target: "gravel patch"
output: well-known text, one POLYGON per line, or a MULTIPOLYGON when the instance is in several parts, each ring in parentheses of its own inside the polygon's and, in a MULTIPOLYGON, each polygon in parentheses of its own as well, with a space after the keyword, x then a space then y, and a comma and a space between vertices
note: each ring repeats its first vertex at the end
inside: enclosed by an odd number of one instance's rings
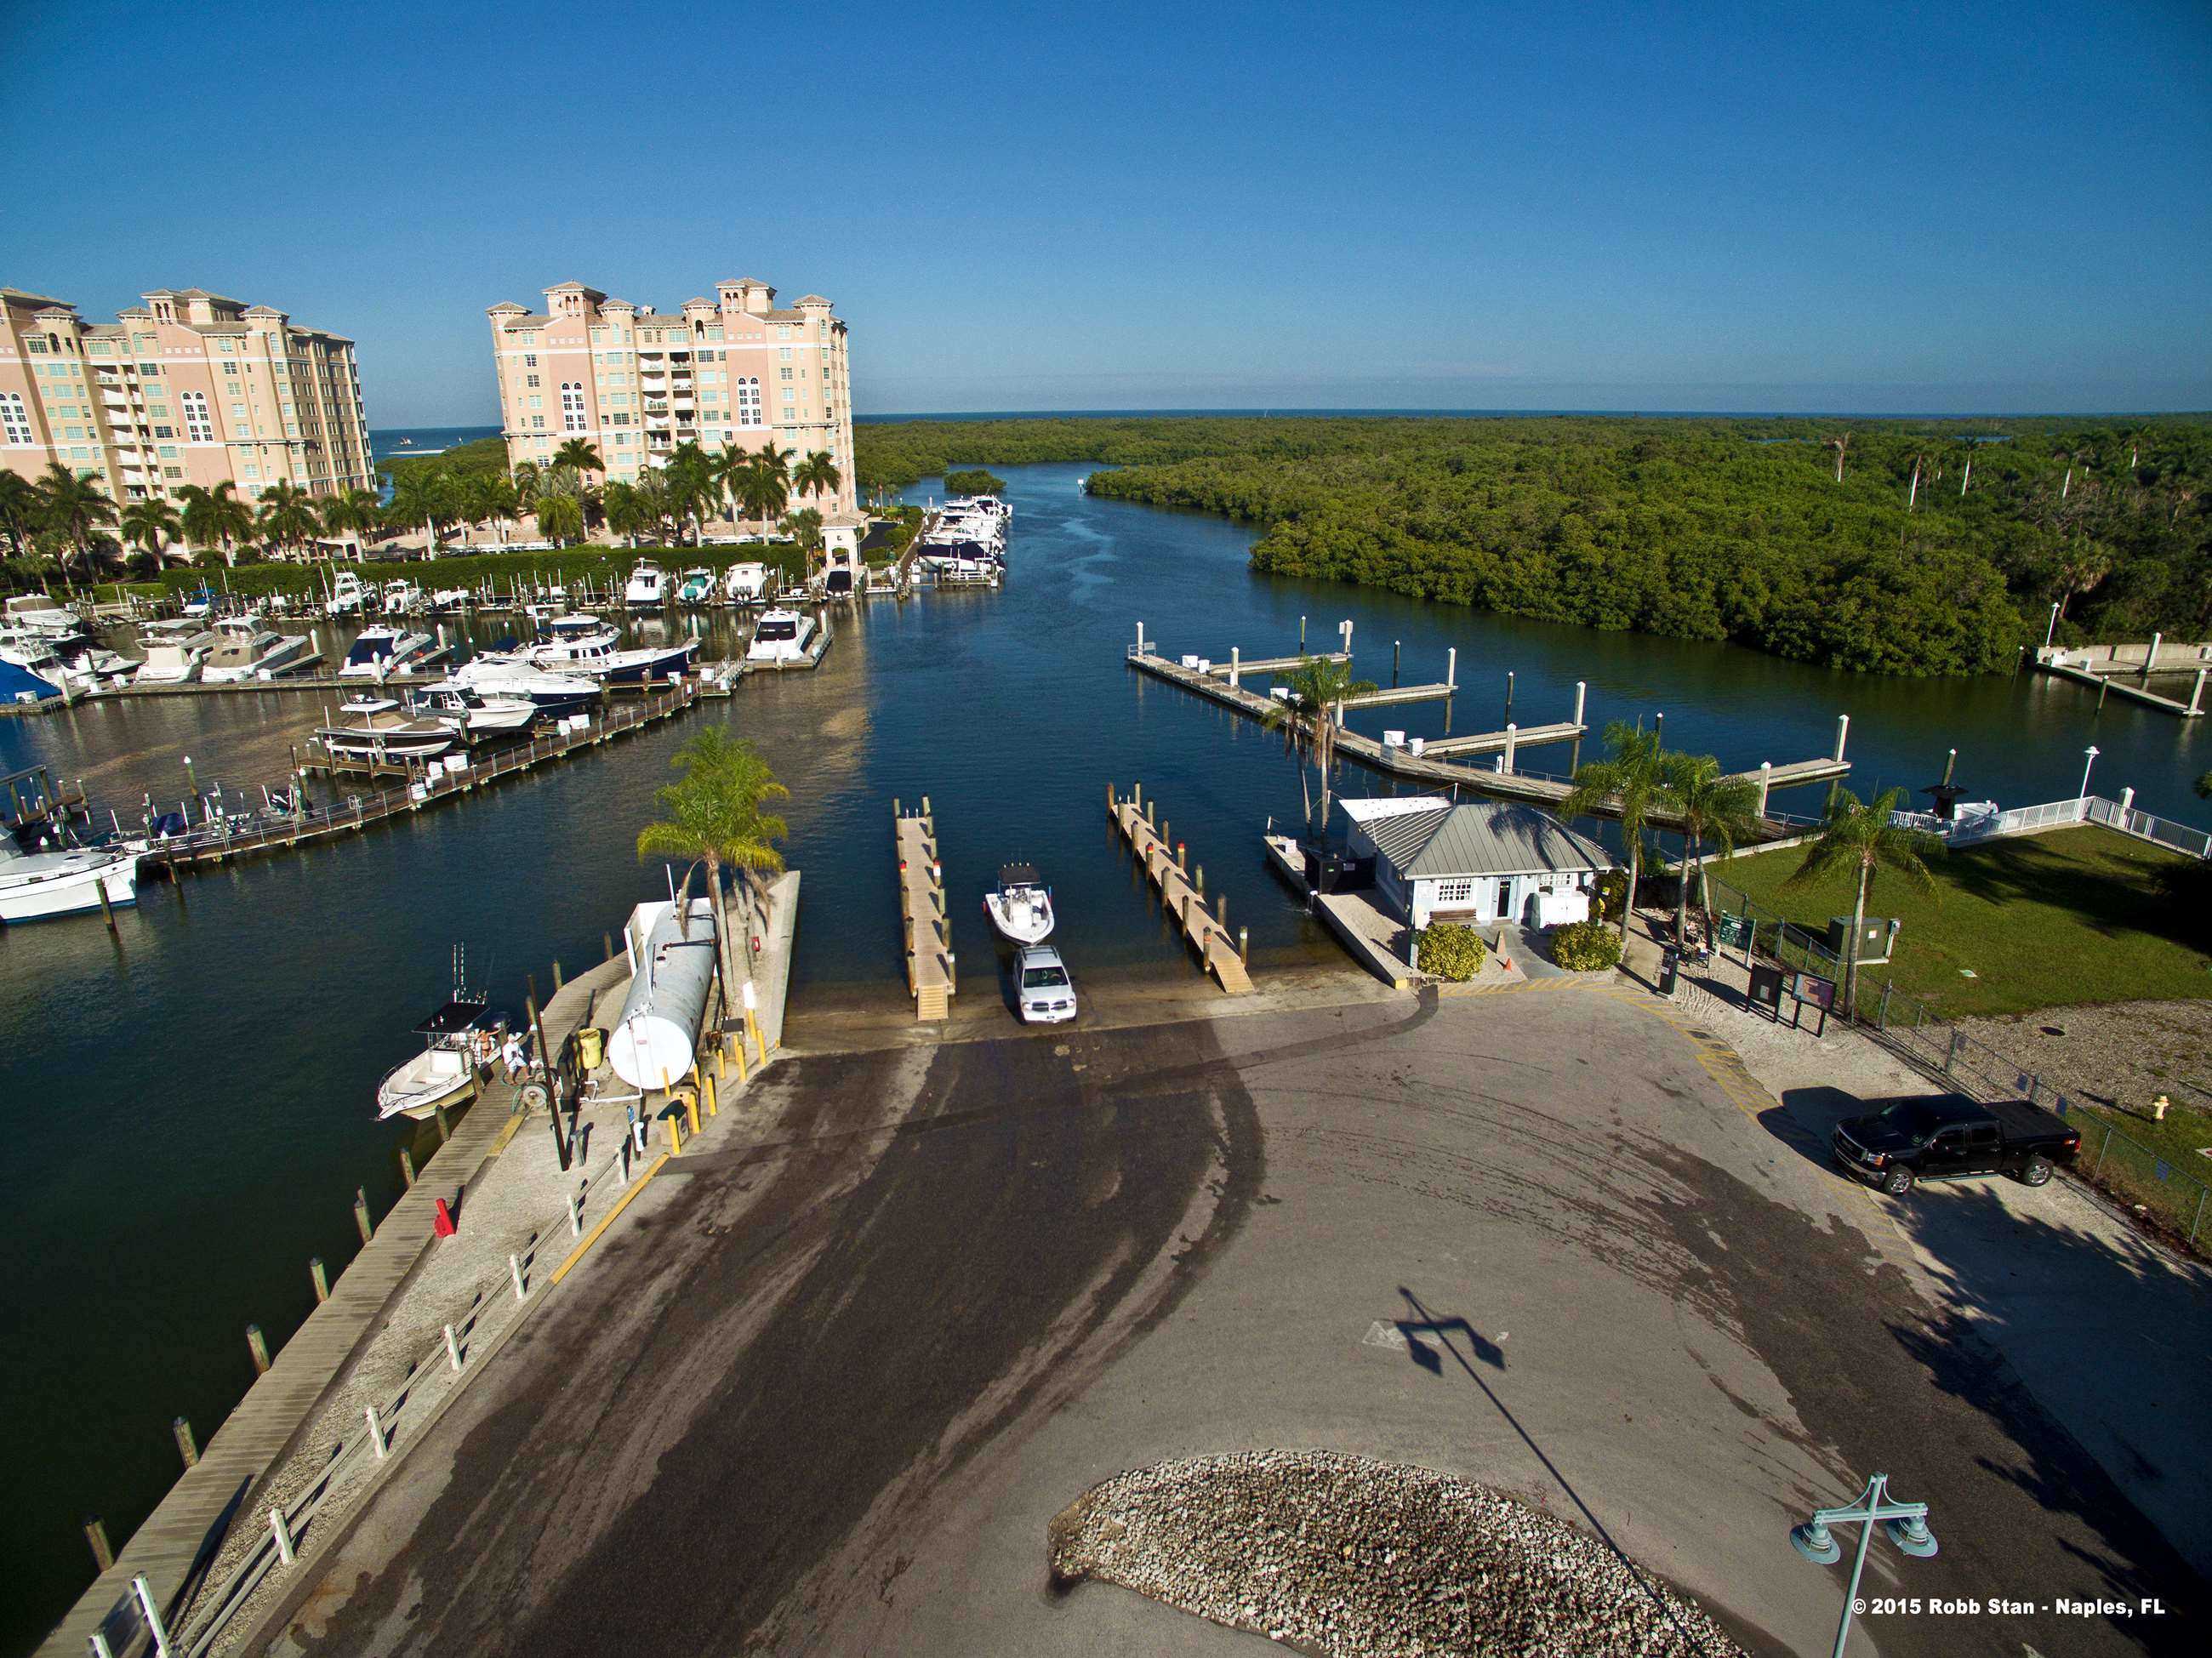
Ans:
POLYGON ((1122 1474, 1096 1487, 1050 1522, 1048 1539, 1053 1573, 1063 1583, 1091 1577, 1127 1588, 1177 1609, 1304 1650, 1329 1655, 1511 1654, 1516 1658, 1742 1657, 1743 1649, 1694 1604, 1569 1522, 1443 1473, 1327 1452, 1260 1451, 1177 1461, 1122 1474))
POLYGON ((2003 1054, 2019 1067, 2073 1096, 2136 1112, 2147 1112, 2154 1097, 2164 1092, 2177 1108, 2212 1111, 2212 999, 2139 1001, 2065 1007, 2012 1016, 1964 1019, 1957 1023, 1970 1036, 2003 1054))

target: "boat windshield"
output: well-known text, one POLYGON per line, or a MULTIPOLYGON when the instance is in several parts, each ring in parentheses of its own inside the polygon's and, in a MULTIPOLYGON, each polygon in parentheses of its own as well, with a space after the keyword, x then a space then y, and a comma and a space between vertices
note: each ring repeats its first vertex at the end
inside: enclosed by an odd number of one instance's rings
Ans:
POLYGON ((364 635, 356 640, 350 649, 347 659, 349 665, 377 661, 391 654, 394 643, 389 635, 364 635))
POLYGON ((796 620, 769 620, 761 623, 755 636, 761 640, 770 641, 787 641, 796 639, 798 626, 796 620))

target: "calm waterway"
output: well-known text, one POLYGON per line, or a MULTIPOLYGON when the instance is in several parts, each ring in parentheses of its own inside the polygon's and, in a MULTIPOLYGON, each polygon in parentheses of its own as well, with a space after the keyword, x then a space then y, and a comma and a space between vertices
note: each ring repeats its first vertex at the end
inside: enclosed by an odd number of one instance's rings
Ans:
MULTIPOLYGON (((1170 651, 1265 655, 1329 646, 1348 616, 1363 674, 1388 683, 1396 641, 1407 683, 1441 679, 1447 646, 1459 648, 1458 731, 1501 726, 1508 669, 1522 724, 1565 719, 1583 679, 1592 725, 1664 711, 1668 745, 1710 750, 1736 768, 1826 754, 1838 713, 1850 714, 1854 786, 1932 783, 1954 744, 1968 790, 2014 805, 2071 796, 2094 741, 2097 789, 2185 819, 2202 818, 2187 780, 2212 762, 2212 738, 2174 720, 2038 679, 1918 683, 1860 679, 1734 649, 1492 618, 1345 587, 1254 576, 1241 526, 1082 495, 1078 465, 1005 469, 1017 509, 1009 584, 1000 592, 945 592, 840 613, 838 641, 817 673, 759 677, 681 722, 356 839, 147 889, 115 938, 82 919, 0 931, 9 1151, 0 1177, 11 1249, 0 1299, 10 1360, 0 1376, 0 1451, 16 1497, 0 1512, 0 1552, 11 1564, 0 1649, 27 1648, 91 1574, 79 1521, 102 1514, 119 1545, 177 1472, 168 1421, 183 1413, 206 1439, 252 1379, 244 1327, 257 1321, 279 1343, 312 1307, 307 1258, 349 1259, 356 1187, 381 1212, 398 1193, 397 1132, 371 1121, 375 1080, 413 1049, 410 1025, 442 997, 456 942, 498 999, 519 1006, 526 974, 587 964, 633 903, 665 892, 662 866, 639 865, 633 840, 686 732, 714 720, 757 741, 791 788, 789 857, 805 872, 794 993, 901 995, 890 799, 933 799, 968 996, 994 953, 979 897, 1001 860, 1036 860, 1057 890, 1060 944, 1076 973, 1193 972, 1139 896, 1103 821, 1103 786, 1141 779, 1252 934, 1255 963, 1338 958, 1261 865, 1255 837, 1267 817, 1299 814, 1300 776, 1276 738, 1124 666, 1138 620, 1170 651)), ((190 754, 200 784, 249 788, 281 775, 321 701, 301 694, 137 700, 0 724, 0 769, 46 762, 130 817, 144 792, 173 800, 190 754)), ((1443 707, 1416 704, 1358 722, 1441 733, 1443 707)), ((1530 769, 1567 770, 1565 747, 1523 752, 1530 769)), ((1354 768, 1344 782, 1355 793, 1385 786, 1354 768)), ((1777 803, 1817 811, 1818 789, 1777 803)))

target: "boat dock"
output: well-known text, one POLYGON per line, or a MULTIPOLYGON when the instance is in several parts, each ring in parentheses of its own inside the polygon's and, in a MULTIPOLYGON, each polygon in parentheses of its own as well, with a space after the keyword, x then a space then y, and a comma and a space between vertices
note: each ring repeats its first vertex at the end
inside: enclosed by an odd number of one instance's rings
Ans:
POLYGON ((817 613, 817 627, 800 659, 793 661, 745 659, 744 665, 747 672, 806 671, 818 667, 834 638, 834 628, 826 610, 817 613))
MULTIPOLYGON (((1540 742, 1579 741, 1588 730, 1583 719, 1586 687, 1577 683, 1574 719, 1526 728, 1509 725, 1504 730, 1414 744, 1384 741, 1340 726, 1334 739, 1337 753, 1393 777, 1419 783, 1472 788, 1481 793, 1555 808, 1573 792, 1571 779, 1515 769, 1519 748, 1540 742), (1436 754, 1439 745, 1452 745, 1445 753, 1493 755, 1491 767, 1477 767, 1436 754)), ((1139 644, 1126 650, 1128 666, 1254 718, 1267 719, 1279 704, 1215 671, 1205 659, 1170 660, 1139 626, 1139 644)), ((1844 755, 1850 718, 1838 715, 1835 749, 1830 756, 1759 767, 1738 774, 1760 785, 1759 810, 1764 819, 1769 789, 1840 780, 1851 769, 1844 755)), ((1768 820, 1761 838, 1772 839, 1799 832, 1795 827, 1768 820)), ((1656 827, 1674 828, 1673 818, 1656 812, 1650 820, 1656 827)), ((1237 678, 1261 665, 1244 665, 1238 656, 1237 678)))
MULTIPOLYGON (((693 707, 700 692, 687 683, 611 710, 587 727, 538 738, 489 754, 463 768, 429 770, 386 761, 379 774, 409 777, 406 786, 349 797, 325 806, 285 817, 264 813, 243 823, 228 819, 194 825, 185 834, 152 843, 140 859, 173 872, 183 867, 220 863, 360 832, 376 822, 421 811, 505 777, 513 776, 666 720, 693 707)), ((326 758, 302 762, 301 772, 321 774, 334 769, 326 758)))
POLYGON ((2207 712, 2206 690, 2208 676, 2212 676, 2212 644, 2167 645, 2155 634, 2148 645, 2125 645, 2066 648, 2043 647, 2038 650, 2035 666, 2045 674, 2096 689, 2099 708, 2111 694, 2184 718, 2200 717, 2207 712), (2154 674, 2184 680, 2189 690, 2185 701, 2181 698, 2181 684, 2170 683, 2174 695, 2163 695, 2148 689, 2154 674))
POLYGON ((950 1017, 949 999, 956 993, 955 968, 936 834, 928 798, 925 795, 921 811, 908 814, 894 800, 895 841, 901 884, 906 969, 918 1021, 940 1021, 950 1017))
POLYGON ((1116 799, 1110 782, 1107 786, 1107 806, 1111 818, 1158 890, 1164 911, 1177 922, 1186 939, 1197 954, 1201 969, 1212 975, 1226 994, 1249 993, 1253 989, 1245 957, 1225 925, 1225 895, 1218 894, 1211 913, 1204 898, 1202 865, 1193 873, 1187 869, 1183 848, 1168 844, 1165 823, 1156 827, 1152 820, 1153 806, 1143 805, 1141 785, 1135 785, 1128 799, 1116 799))

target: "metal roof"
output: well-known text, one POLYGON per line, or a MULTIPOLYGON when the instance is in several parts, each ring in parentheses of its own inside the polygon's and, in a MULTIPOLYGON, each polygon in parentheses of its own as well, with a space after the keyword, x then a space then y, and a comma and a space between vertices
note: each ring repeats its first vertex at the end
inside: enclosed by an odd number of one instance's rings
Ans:
MULTIPOLYGON (((1487 802, 1476 804, 1439 803, 1432 807, 1376 817, 1361 824, 1379 851, 1402 875, 1422 878, 1610 869, 1615 861, 1601 844, 1572 830, 1545 811, 1526 805, 1487 802)), ((1356 802, 1346 802, 1347 814, 1359 822, 1356 802)))

